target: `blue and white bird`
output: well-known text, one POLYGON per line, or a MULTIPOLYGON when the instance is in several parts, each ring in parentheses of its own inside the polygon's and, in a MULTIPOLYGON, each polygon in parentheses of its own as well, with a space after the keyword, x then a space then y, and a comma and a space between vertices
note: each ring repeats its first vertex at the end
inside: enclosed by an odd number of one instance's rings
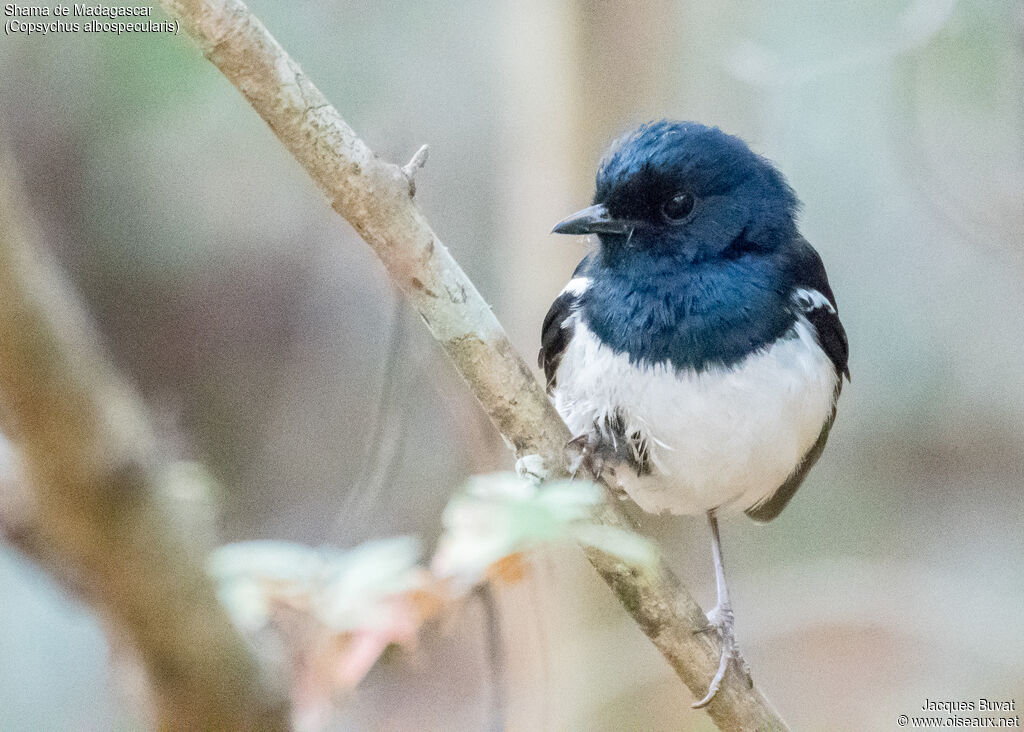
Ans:
POLYGON ((847 339, 822 261, 796 227, 797 198, 779 171, 735 136, 692 122, 659 121, 644 125, 614 143, 599 165, 593 205, 558 223, 553 233, 597 236, 597 248, 583 259, 545 318, 539 360, 557 409, 572 431, 583 459, 649 513, 706 514, 711 528, 718 600, 707 619, 721 637, 723 650, 719 668, 700 707, 712 701, 731 659, 747 670, 735 642, 733 615, 725 580, 717 521, 718 512, 736 508, 757 521, 769 521, 782 511, 821 454, 834 420, 843 377, 849 378, 847 339))

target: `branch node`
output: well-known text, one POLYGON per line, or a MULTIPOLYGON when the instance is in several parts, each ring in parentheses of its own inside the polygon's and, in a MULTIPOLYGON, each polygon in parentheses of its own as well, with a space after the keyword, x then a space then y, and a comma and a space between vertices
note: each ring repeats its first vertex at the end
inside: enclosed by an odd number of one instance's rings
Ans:
POLYGON ((423 167, 428 159, 429 149, 427 145, 422 145, 412 157, 406 165, 402 166, 401 171, 409 183, 410 197, 414 196, 416 191, 415 180, 415 176, 419 169, 423 167))

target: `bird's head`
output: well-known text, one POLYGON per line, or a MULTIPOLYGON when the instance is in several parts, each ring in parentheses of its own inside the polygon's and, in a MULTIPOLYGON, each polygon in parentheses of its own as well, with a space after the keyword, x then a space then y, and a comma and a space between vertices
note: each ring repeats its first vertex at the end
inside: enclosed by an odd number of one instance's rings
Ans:
POLYGON ((772 164, 750 150, 743 140, 714 128, 691 122, 660 121, 646 124, 616 141, 605 155, 598 170, 593 205, 560 222, 552 231, 567 234, 598 234, 602 257, 607 261, 621 261, 642 253, 680 258, 689 263, 769 253, 796 236, 795 216, 798 202, 791 188, 772 164))

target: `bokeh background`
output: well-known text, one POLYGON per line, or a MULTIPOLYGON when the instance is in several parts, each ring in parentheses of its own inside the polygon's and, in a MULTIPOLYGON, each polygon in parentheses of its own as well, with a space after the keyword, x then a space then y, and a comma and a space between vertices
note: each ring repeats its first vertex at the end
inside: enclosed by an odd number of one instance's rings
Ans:
MULTIPOLYGON (((590 202, 595 165, 607 142, 636 123, 664 116, 721 125, 779 164, 803 200, 802 228, 828 266, 851 342, 852 382, 844 391, 828 450, 790 507, 767 527, 736 518, 722 527, 740 640, 760 685, 796 730, 886 730, 930 699, 1014 698, 1024 706, 1024 64, 1024 4, 1015 0, 770 0, 602 2, 447 0, 405 3, 252 0, 249 4, 366 141, 384 157, 402 162, 427 141, 432 158, 419 178, 419 203, 529 360, 537 350, 543 315, 586 245, 546 234, 557 220, 590 202)), ((511 467, 511 458, 419 322, 390 287, 382 268, 238 94, 183 36, 62 36, 0 38, 0 116, 43 233, 89 307, 117 362, 144 392, 170 456, 202 459, 220 484, 222 539, 275 538, 349 546, 371 538, 411 532, 433 542, 447 498, 469 474, 511 467)), ((564 548, 539 556, 525 582, 498 590, 510 730, 709 730, 710 723, 576 551, 564 548)), ((0 730, 99 730, 136 728, 97 618, 11 549, 0 547, 0 730)), ((428 632, 417 650, 386 655, 338 719, 337 729, 483 730, 491 693, 481 611, 472 604, 428 632)), ((706 607, 714 603, 709 543, 702 519, 641 519, 706 607)))

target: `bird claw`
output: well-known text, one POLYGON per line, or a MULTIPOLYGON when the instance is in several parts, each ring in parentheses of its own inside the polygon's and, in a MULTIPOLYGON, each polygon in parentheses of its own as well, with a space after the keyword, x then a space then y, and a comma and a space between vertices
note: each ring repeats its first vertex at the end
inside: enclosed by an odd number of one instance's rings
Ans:
POLYGON ((571 457, 569 465, 571 477, 575 480, 581 472, 592 475, 596 480, 600 480, 604 470, 606 462, 605 450, 602 445, 600 439, 591 434, 583 434, 574 438, 567 443, 566 448, 571 457))
MULTIPOLYGON (((628 443, 624 440, 619 440, 613 435, 605 435, 595 426, 595 430, 575 437, 566 444, 566 450, 569 455, 569 467, 572 478, 575 479, 581 473, 588 474, 596 480, 601 480, 606 471, 614 478, 616 465, 628 463, 631 455, 628 443)), ((622 499, 626 493, 612 481, 607 481, 615 494, 622 499)))
POLYGON ((740 652, 735 638, 734 627, 734 616, 730 606, 717 606, 707 614, 708 624, 694 633, 716 632, 720 638, 722 649, 718 668, 708 688, 706 695, 700 700, 690 705, 697 709, 706 707, 716 696, 729 666, 730 662, 734 662, 737 669, 743 676, 748 686, 752 688, 753 683, 749 666, 740 652))

